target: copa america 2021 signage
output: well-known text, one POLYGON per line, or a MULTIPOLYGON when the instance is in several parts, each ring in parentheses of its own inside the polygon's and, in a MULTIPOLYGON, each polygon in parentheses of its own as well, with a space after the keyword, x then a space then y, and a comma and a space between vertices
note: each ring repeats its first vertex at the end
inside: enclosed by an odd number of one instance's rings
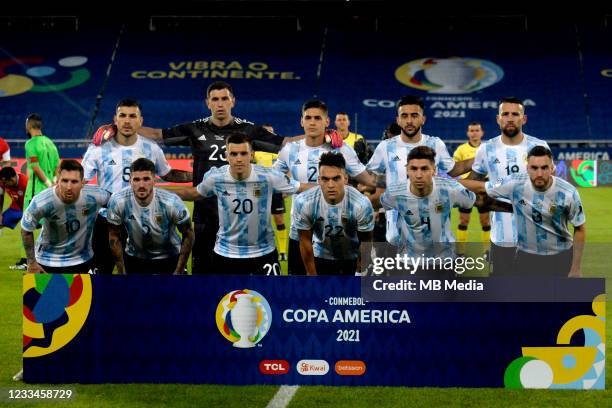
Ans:
POLYGON ((494 278, 443 280, 368 278, 324 276, 183 276, 133 275, 119 276, 26 274, 23 279, 23 354, 24 380, 29 383, 141 383, 280 384, 541 388, 604 389, 605 380, 605 283, 603 279, 547 279, 521 280, 494 278))

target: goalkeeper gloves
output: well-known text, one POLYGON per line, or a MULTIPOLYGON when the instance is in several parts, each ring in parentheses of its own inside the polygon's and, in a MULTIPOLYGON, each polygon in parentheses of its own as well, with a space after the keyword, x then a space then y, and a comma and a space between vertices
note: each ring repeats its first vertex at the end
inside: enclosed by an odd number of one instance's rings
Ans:
POLYGON ((97 146, 101 145, 110 139, 114 137, 117 132, 117 127, 113 124, 108 124, 99 127, 95 133, 92 139, 92 143, 97 146))
POLYGON ((325 132, 325 139, 326 143, 330 143, 333 148, 338 148, 342 147, 343 143, 343 139, 341 135, 335 130, 331 129, 327 129, 325 132))

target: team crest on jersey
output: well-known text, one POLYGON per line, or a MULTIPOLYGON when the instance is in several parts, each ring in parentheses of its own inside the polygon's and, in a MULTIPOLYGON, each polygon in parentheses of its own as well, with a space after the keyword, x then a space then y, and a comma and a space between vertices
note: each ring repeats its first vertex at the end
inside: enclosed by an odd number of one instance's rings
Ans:
POLYGON ((557 212, 558 207, 554 204, 556 203, 552 203, 550 207, 549 208, 549 212, 552 216, 553 215, 557 212))
POLYGON ((438 203, 436 203, 435 208, 436 213, 442 213, 444 209, 444 204, 440 202, 438 203))
POLYGON ((253 195, 257 198, 258 198, 262 196, 262 191, 263 185, 260 183, 253 183, 253 195))
POLYGON ((88 216, 90 213, 90 211, 88 207, 84 207, 82 210, 82 216, 88 216))
POLYGON ((161 225, 162 221, 163 218, 161 214, 156 214, 154 217, 154 218, 157 223, 157 224, 161 225))

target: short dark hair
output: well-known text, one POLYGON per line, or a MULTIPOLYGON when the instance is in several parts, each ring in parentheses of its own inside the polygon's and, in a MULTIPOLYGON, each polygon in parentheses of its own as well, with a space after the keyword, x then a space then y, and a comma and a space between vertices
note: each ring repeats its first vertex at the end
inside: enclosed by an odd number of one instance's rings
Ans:
POLYGON ((27 124, 30 124, 31 127, 35 129, 42 129, 43 121, 42 117, 37 113, 32 113, 27 116, 26 121, 27 124))
POLYGON ((480 122, 476 121, 473 121, 468 124, 468 128, 470 126, 481 126, 482 129, 482 125, 480 122))
POLYGON ((233 132, 228 136, 227 137, 225 141, 226 145, 229 145, 230 143, 237 144, 247 143, 251 146, 251 140, 250 136, 243 132, 241 132, 235 131, 237 132, 233 132))
POLYGON ((319 167, 324 166, 339 167, 337 168, 346 169, 346 161, 341 153, 333 152, 327 152, 320 155, 319 167))
POLYGON ((16 172, 12 167, 8 166, 1 169, 0 170, 0 180, 7 180, 11 178, 16 176, 16 172))
POLYGON ((215 81, 208 86, 206 90, 206 97, 208 98, 210 95, 211 91, 216 90, 220 90, 227 89, 230 93, 233 97, 234 96, 234 92, 232 86, 228 83, 224 81, 215 81))
POLYGON ((146 158, 140 158, 135 160, 131 163, 130 170, 131 173, 138 171, 149 171, 154 174, 155 174, 155 164, 150 160, 146 158))
POLYGON ((390 135, 396 136, 400 134, 402 129, 401 128, 396 122, 391 122, 385 129, 383 133, 383 140, 387 138, 388 138, 387 133, 392 134, 390 135))
POLYGON ((322 101, 318 99, 312 99, 305 102, 302 107, 302 113, 304 113, 307 109, 316 108, 320 109, 326 114, 324 115, 328 115, 328 108, 326 104, 322 101))
POLYGON ((61 161, 59 168, 59 172, 64 171, 77 171, 80 173, 81 179, 83 179, 84 173, 83 167, 82 166, 77 160, 73 159, 65 159, 61 161))
POLYGON ((428 159, 431 163, 435 165, 435 160, 436 152, 431 148, 427 146, 417 146, 410 151, 407 157, 407 163, 414 159, 428 159))
POLYGON ((424 112, 424 106, 425 108, 424 102, 422 97, 417 95, 405 95, 400 98, 400 99, 397 104, 397 108, 398 108, 405 105, 419 105, 424 112))
POLYGON ((341 115, 343 115, 349 117, 349 114, 347 112, 341 111, 339 112, 338 113, 337 111, 336 116, 341 115))
POLYGON ((527 157, 528 158, 534 156, 536 157, 547 156, 552 160, 553 156, 551 150, 544 146, 540 145, 538 145, 529 150, 527 157))
POLYGON ((142 108, 138 100, 134 98, 128 97, 125 98, 123 98, 117 103, 115 111, 116 110, 117 110, 121 107, 137 107, 142 115, 142 108))
POLYGON ((516 104, 523 105, 523 101, 519 98, 514 96, 505 96, 507 97, 503 97, 500 101, 500 105, 503 103, 512 103, 516 104))

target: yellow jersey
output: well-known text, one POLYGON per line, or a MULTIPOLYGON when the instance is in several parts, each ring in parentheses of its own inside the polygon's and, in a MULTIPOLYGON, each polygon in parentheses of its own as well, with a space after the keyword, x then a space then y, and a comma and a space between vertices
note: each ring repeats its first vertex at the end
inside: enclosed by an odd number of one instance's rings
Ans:
POLYGON ((348 136, 342 140, 344 140, 344 143, 348 144, 351 148, 354 148, 355 142, 358 140, 364 140, 364 138, 361 134, 357 134, 352 132, 349 132, 348 136))
MULTIPOLYGON (((474 158, 478 149, 480 145, 475 147, 468 142, 465 143, 458 146, 453 155, 453 159, 457 162, 474 158)), ((469 176, 470 172, 467 172, 459 177, 463 179, 469 176)))
POLYGON ((257 164, 266 167, 272 167, 273 163, 277 160, 278 154, 274 153, 256 151, 254 155, 255 164, 257 164))

